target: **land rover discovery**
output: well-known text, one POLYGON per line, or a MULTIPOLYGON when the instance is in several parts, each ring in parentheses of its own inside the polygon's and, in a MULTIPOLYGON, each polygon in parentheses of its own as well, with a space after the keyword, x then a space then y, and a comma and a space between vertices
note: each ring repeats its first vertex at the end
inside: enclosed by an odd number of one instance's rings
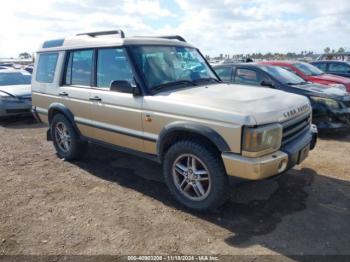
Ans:
POLYGON ((76 158, 85 152, 88 143, 97 143, 154 160, 162 164, 166 183, 174 197, 182 204, 192 209, 203 210, 216 208, 227 200, 229 190, 228 175, 253 180, 266 178, 282 173, 303 161, 315 144, 316 131, 311 124, 311 108, 308 99, 301 96, 267 88, 256 89, 238 85, 234 88, 220 80, 198 49, 189 44, 181 36, 145 37, 125 37, 121 30, 114 31, 86 33, 72 37, 44 42, 38 51, 32 81, 33 112, 37 119, 48 124, 47 139, 52 140, 59 157, 69 160, 76 158))

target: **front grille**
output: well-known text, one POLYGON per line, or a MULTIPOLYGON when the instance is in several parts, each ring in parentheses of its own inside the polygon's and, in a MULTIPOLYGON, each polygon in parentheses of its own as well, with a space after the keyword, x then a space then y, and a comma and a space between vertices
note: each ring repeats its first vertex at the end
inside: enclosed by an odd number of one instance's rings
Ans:
POLYGON ((310 128, 311 122, 310 120, 311 116, 310 114, 303 115, 298 117, 294 119, 281 123, 283 127, 282 146, 290 142, 301 134, 308 130, 310 128))
POLYGON ((7 109, 6 112, 10 114, 13 113, 26 113, 30 112, 30 109, 7 109))

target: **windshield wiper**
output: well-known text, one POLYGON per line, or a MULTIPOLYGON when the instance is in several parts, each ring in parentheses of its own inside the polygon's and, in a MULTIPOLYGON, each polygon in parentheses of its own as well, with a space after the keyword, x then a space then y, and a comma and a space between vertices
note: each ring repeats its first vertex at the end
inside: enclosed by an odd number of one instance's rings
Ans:
POLYGON ((207 82, 214 81, 218 83, 219 83, 221 82, 217 79, 213 77, 208 77, 206 78, 200 78, 193 81, 194 82, 196 83, 201 82, 207 82))
POLYGON ((300 82, 296 83, 285 83, 288 85, 304 85, 308 83, 306 82, 300 82))
POLYGON ((165 83, 158 85, 152 87, 152 91, 159 91, 161 89, 168 87, 172 87, 180 85, 189 84, 193 86, 194 86, 198 85, 193 81, 187 80, 177 80, 179 81, 174 81, 165 83))

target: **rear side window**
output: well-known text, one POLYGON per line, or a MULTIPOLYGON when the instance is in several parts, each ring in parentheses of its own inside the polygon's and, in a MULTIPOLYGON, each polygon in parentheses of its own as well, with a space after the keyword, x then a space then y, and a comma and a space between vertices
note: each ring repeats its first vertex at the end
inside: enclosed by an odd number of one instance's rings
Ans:
POLYGON ((91 86, 92 67, 93 55, 93 50, 79 50, 77 51, 73 51, 69 52, 65 78, 65 84, 70 85, 74 85, 91 86))
POLYGON ((221 68, 216 68, 215 70, 218 75, 219 75, 220 79, 226 82, 230 82, 231 81, 232 73, 232 68, 230 67, 219 67, 221 68))
POLYGON ((36 81, 44 83, 52 83, 54 78, 55 70, 57 62, 58 54, 59 53, 44 53, 39 55, 39 58, 36 73, 36 81))

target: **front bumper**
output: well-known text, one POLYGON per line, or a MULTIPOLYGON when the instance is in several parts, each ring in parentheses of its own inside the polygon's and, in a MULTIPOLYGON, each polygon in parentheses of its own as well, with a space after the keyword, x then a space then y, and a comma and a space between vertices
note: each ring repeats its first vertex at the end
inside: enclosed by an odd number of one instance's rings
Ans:
POLYGON ((23 102, 0 102, 0 117, 5 117, 18 115, 31 114, 31 103, 30 101, 27 101, 23 102))
POLYGON ((257 180, 267 178, 281 173, 291 168, 297 164, 299 164, 308 156, 309 150, 311 150, 315 147, 317 140, 317 128, 314 125, 310 130, 303 134, 293 141, 283 147, 278 151, 262 157, 254 158, 243 157, 243 156, 232 153, 223 153, 222 158, 228 175, 251 180, 257 180))

